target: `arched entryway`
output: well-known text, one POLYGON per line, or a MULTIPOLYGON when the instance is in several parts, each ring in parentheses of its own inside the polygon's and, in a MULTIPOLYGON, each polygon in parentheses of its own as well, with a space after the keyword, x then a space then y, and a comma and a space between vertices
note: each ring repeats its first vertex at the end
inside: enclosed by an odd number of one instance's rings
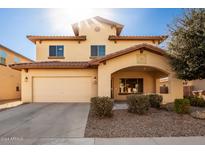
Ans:
MULTIPOLYGON (((148 66, 130 66, 132 67, 127 67, 119 70, 111 74, 111 96, 114 100, 118 101, 122 101, 126 100, 127 95, 128 95, 136 93, 140 94, 145 93, 143 94, 154 93, 160 93, 160 86, 163 84, 159 81, 163 78, 168 78, 169 74, 169 73, 154 67, 148 66)), ((165 93, 165 91, 161 91, 161 92, 165 93)), ((167 86, 168 89, 168 85, 164 85, 167 86)))
MULTIPOLYGON (((143 90, 140 90, 144 93, 148 92, 160 93, 160 79, 168 76, 168 80, 162 84, 168 85, 169 89, 167 94, 162 94, 164 103, 173 102, 177 98, 183 98, 183 85, 181 80, 178 80, 170 66, 168 57, 161 55, 145 50, 144 49, 142 53, 140 50, 136 50, 127 54, 110 58, 100 62, 98 66, 98 96, 106 96, 111 97, 111 96, 115 99, 122 99, 126 97, 124 96, 117 95, 117 93, 120 93, 120 79, 124 77, 124 79, 129 78, 136 78, 139 76, 139 81, 127 81, 129 82, 134 82, 142 84, 143 83, 143 90), (112 82, 116 82, 114 87, 112 82), (140 76, 139 72, 141 72, 141 77, 140 76), (143 78, 143 82, 140 78, 143 78)), ((126 91, 132 93, 134 86, 130 87, 133 88, 126 91)), ((122 81, 125 86, 126 81, 122 81)), ((138 91, 135 88, 134 91, 138 91)))

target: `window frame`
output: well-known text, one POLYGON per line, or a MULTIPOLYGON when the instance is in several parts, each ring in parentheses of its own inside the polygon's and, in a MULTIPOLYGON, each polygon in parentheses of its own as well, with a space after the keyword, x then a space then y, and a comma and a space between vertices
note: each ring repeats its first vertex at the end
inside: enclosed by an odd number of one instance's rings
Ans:
POLYGON ((120 78, 119 81, 119 85, 118 94, 121 95, 137 94, 141 94, 144 93, 144 78, 120 78), (141 89, 140 87, 138 88, 138 92, 133 92, 133 88, 134 90, 133 86, 130 90, 132 91, 130 92, 128 91, 128 87, 126 85, 126 81, 129 80, 137 80, 137 82, 139 85, 141 81, 142 85, 141 89), (122 82, 123 79, 125 83, 124 82, 123 89, 123 93, 121 90, 121 86, 120 85, 122 82), (139 91, 140 89, 143 91, 139 91))
POLYGON ((162 85, 160 85, 160 94, 169 94, 169 89, 168 85, 164 84, 162 85))
POLYGON ((64 58, 64 45, 49 45, 49 57, 50 59, 55 58, 53 59, 58 58, 64 58), (52 55, 51 52, 54 52, 50 50, 52 49, 50 48, 52 48, 55 47, 54 51, 55 50, 54 53, 56 53, 52 55), (59 48, 62 48, 62 51, 59 50, 59 48), (62 52, 62 54, 58 54, 61 52, 62 52))
POLYGON ((90 57, 93 58, 98 57, 102 57, 106 55, 106 45, 91 45, 90 50, 90 57), (92 48, 93 48, 96 47, 97 48, 97 52, 96 55, 92 55, 92 48), (101 53, 100 48, 102 48, 103 47, 104 49, 104 55, 100 55, 100 51, 101 53))

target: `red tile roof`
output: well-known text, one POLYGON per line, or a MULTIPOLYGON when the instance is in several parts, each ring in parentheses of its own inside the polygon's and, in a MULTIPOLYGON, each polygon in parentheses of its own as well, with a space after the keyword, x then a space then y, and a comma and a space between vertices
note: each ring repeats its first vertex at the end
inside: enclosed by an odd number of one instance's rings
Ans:
POLYGON ((51 40, 64 40, 79 41, 84 41, 86 40, 86 36, 38 36, 28 35, 27 38, 34 43, 36 43, 36 41, 51 40))
POLYGON ((137 50, 146 50, 159 55, 163 56, 167 56, 166 51, 156 46, 151 45, 146 43, 142 43, 142 44, 135 45, 131 47, 115 52, 107 55, 101 58, 92 60, 90 61, 83 62, 83 61, 76 62, 60 61, 45 61, 29 63, 21 63, 8 65, 12 68, 17 70, 26 69, 61 69, 72 69, 77 68, 75 69, 92 68, 97 68, 97 67, 99 64, 100 63, 113 58, 117 57, 133 52, 137 50))
POLYGON ((164 35, 156 36, 120 36, 110 35, 108 38, 108 40, 156 40, 160 41, 160 42, 165 40, 165 38, 166 40, 168 36, 164 35))
POLYGON ((27 63, 23 63, 13 64, 9 65, 10 67, 17 70, 26 69, 56 69, 60 68, 65 69, 77 69, 82 68, 80 69, 87 68, 96 68, 96 65, 95 64, 91 64, 88 62, 74 62, 58 61, 43 61, 39 62, 27 63))
POLYGON ((131 47, 115 52, 107 55, 101 58, 92 60, 90 63, 95 64, 99 64, 101 62, 117 57, 127 54, 140 49, 144 49, 154 53, 162 56, 166 56, 167 55, 165 50, 162 49, 156 46, 151 45, 146 43, 142 43, 142 44, 135 45, 131 47))

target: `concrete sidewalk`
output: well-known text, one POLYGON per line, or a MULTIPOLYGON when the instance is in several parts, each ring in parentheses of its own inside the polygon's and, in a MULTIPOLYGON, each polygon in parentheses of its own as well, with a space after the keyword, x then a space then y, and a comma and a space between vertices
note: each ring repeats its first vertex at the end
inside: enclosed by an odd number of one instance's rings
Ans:
POLYGON ((204 145, 205 143, 205 137, 158 137, 156 138, 0 138, 0 144, 7 144, 5 145, 12 144, 32 144, 61 145, 204 145))
POLYGON ((205 145, 205 137, 155 137, 153 138, 109 138, 111 139, 103 138, 96 138, 95 140, 95 144, 108 144, 122 145, 120 144, 129 145, 205 145))

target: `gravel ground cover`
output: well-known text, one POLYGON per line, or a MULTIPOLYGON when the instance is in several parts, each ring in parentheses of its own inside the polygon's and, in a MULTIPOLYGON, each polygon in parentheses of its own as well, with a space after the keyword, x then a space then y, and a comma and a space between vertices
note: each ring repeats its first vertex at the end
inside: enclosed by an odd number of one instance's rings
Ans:
POLYGON ((113 118, 105 118, 101 119, 96 117, 91 111, 89 115, 85 132, 85 137, 102 137, 106 138, 119 137, 158 137, 181 136, 205 136, 205 120, 196 119, 187 114, 185 115, 180 115, 176 113, 171 111, 159 110, 151 108, 146 115, 139 115, 130 113, 126 110, 113 110, 113 118))

